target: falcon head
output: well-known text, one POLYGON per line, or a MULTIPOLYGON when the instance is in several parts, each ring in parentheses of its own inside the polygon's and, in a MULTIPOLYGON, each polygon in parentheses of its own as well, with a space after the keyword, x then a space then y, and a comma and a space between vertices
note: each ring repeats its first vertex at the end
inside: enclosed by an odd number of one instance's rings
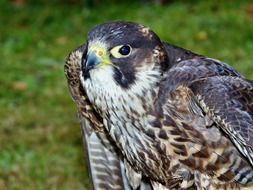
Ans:
POLYGON ((162 69, 164 69, 166 60, 165 51, 161 42, 158 36, 148 28, 141 25, 129 22, 111 22, 96 26, 88 33, 87 48, 83 54, 82 59, 81 80, 87 83, 87 80, 102 86, 106 83, 111 83, 113 87, 113 83, 117 86, 124 89, 130 89, 132 85, 138 85, 138 82, 145 82, 142 80, 147 80, 157 79, 160 77, 162 69))

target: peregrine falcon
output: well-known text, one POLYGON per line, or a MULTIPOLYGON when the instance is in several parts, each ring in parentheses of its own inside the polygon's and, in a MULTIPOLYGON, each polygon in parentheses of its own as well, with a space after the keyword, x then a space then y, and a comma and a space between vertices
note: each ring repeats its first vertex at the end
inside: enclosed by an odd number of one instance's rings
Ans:
POLYGON ((64 68, 71 94, 77 106, 81 120, 85 120, 88 124, 83 127, 94 187, 98 184, 105 189, 198 189, 253 189, 253 82, 243 77, 231 67, 222 62, 161 41, 157 35, 149 28, 136 23, 116 21, 98 25, 89 32, 87 42, 69 54, 64 68), (98 178, 94 177, 97 171, 98 178))

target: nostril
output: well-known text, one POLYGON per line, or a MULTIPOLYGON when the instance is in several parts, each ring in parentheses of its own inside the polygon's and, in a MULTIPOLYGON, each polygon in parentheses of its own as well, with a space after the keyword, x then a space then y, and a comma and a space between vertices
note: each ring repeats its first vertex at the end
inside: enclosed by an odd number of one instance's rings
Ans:
POLYGON ((103 51, 98 51, 98 56, 101 56, 99 57, 103 56, 103 51))

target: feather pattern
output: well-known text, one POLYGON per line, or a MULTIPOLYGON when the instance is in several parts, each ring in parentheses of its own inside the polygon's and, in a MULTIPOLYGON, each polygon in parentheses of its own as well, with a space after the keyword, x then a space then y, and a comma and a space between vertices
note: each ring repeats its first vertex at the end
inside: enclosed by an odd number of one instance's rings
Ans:
MULTIPOLYGON (((126 166, 124 162, 121 154, 115 145, 110 139, 110 136, 104 131, 103 124, 99 115, 95 111, 81 85, 80 79, 81 63, 82 55, 86 50, 86 45, 82 45, 71 53, 68 57, 64 68, 65 74, 68 80, 69 88, 70 93, 77 106, 78 112, 79 117, 80 117, 83 142, 86 154, 88 161, 89 169, 91 180, 94 190, 102 190, 106 189, 117 190, 152 190, 151 184, 148 179, 142 178, 142 176, 138 177, 140 178, 137 183, 132 180, 127 177, 127 169, 132 170, 130 165, 126 166)), ((133 173, 129 174, 134 177, 133 173)))
POLYGON ((144 188, 152 186, 154 190, 163 189, 253 189, 253 82, 246 79, 228 65, 218 60, 199 55, 188 50, 166 43, 162 43, 156 34, 149 29, 137 24, 125 22, 114 22, 97 26, 89 34, 88 41, 89 47, 98 46, 103 49, 106 54, 113 47, 123 44, 128 44, 134 48, 131 55, 118 59, 107 56, 109 64, 87 71, 86 65, 81 65, 81 60, 87 56, 87 49, 85 45, 72 52, 66 61, 65 70, 71 94, 77 105, 80 116, 88 120, 89 125, 83 126, 85 139, 89 157, 93 182, 100 184, 101 180, 96 174, 102 170, 109 181, 107 185, 120 183, 121 189, 134 188, 144 188), (96 166, 95 152, 100 158, 101 169, 96 166), (116 175, 109 180, 107 175, 111 172, 116 175), (83 71, 89 72, 89 77, 84 77, 83 71))

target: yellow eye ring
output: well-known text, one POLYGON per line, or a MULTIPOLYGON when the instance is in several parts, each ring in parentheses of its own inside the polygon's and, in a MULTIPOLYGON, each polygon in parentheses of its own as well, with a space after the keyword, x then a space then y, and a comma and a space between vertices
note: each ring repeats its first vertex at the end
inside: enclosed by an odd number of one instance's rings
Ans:
POLYGON ((115 47, 110 50, 111 55, 116 58, 121 58, 128 57, 131 53, 132 49, 130 45, 126 44, 127 45, 120 45, 115 47))

